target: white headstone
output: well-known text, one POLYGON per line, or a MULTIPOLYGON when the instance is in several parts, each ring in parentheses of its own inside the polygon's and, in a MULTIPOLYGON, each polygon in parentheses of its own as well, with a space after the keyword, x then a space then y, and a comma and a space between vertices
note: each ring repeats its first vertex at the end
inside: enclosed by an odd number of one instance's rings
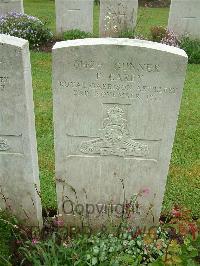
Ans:
POLYGON ((165 45, 146 41, 106 38, 104 39, 88 39, 56 43, 53 49, 53 86, 55 143, 57 192, 59 211, 63 214, 68 224, 75 224, 80 219, 79 214, 90 213, 90 222, 98 225, 104 223, 112 204, 114 219, 119 214, 121 206, 124 202, 124 198, 129 201, 136 192, 145 197, 138 197, 140 214, 134 214, 135 219, 151 225, 153 218, 157 221, 160 214, 170 160, 183 88, 187 63, 187 56, 183 50, 165 45), (152 206, 147 216, 149 206, 152 206))
POLYGON ((168 29, 173 31, 179 36, 185 35, 189 35, 192 38, 199 38, 200 40, 200 1, 198 0, 172 0, 171 4, 169 17, 168 24, 168 29))
POLYGON ((58 33, 61 33, 69 30, 78 29, 82 31, 89 32, 93 32, 93 0, 57 0, 55 1, 56 9, 56 28, 58 33))
POLYGON ((41 204, 39 194, 40 189, 36 140, 34 117, 31 71, 30 58, 28 46, 28 41, 6 35, 0 35, 0 207, 3 208, 10 206, 11 210, 22 220, 26 220, 26 224, 42 226, 41 204))
POLYGON ((115 37, 119 36, 121 32, 126 31, 128 30, 133 31, 136 25, 137 18, 138 0, 101 0, 100 3, 100 18, 99 27, 100 36, 103 37, 115 37))
POLYGON ((0 16, 4 16, 5 15, 9 12, 13 12, 24 13, 23 2, 23 0, 0 0, 0 16))

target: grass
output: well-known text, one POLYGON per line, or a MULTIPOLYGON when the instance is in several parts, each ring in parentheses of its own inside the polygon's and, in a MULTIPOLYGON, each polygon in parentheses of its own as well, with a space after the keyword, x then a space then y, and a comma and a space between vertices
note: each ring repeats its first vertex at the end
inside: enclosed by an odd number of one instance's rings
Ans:
MULTIPOLYGON (((200 201, 200 158, 199 154, 200 132, 200 120, 199 109, 200 95, 199 91, 200 77, 200 65, 189 65, 188 69, 177 129, 172 156, 166 191, 164 201, 164 208, 169 209, 175 202, 185 206, 193 211, 193 215, 199 217, 200 209, 199 203, 200 201)), ((53 138, 52 107, 51 74, 51 54, 36 52, 31 52, 31 57, 34 95, 35 106, 36 124, 39 159, 42 199, 43 205, 47 208, 56 208, 56 197, 54 177, 54 161, 53 138)), ((147 8, 141 8, 139 11, 139 20, 136 32, 148 37, 150 27, 154 25, 167 26, 168 8, 159 9, 147 8)), ((36 16, 45 21, 55 34, 55 20, 54 1, 50 0, 25 0, 24 3, 26 13, 36 16)), ((0 254, 8 254, 8 250, 7 243, 10 237, 9 230, 0 222, 0 254)), ((94 7, 94 33, 98 36, 98 25, 99 7, 94 7)))
POLYGON ((25 13, 35 16, 39 18, 44 22, 45 22, 52 31, 55 32, 55 4, 53 0, 24 0, 24 5, 25 13))
POLYGON ((9 245, 11 240, 11 226, 8 224, 1 221, 1 219, 9 219, 9 218, 4 212, 2 213, 1 211, 0 220, 0 266, 6 266, 5 262, 2 257, 7 258, 9 257, 10 253, 9 245))
POLYGON ((157 26, 161 26, 165 27, 167 26, 169 10, 168 8, 140 8, 139 10, 137 22, 136 34, 142 35, 146 37, 148 37, 150 30, 150 28, 157 25, 157 26))
POLYGON ((40 171, 40 176, 42 191, 45 193, 42 193, 42 200, 45 206, 51 208, 55 208, 56 204, 55 198, 56 199, 54 178, 54 151, 53 142, 52 105, 51 79, 51 54, 44 53, 40 52, 32 52, 31 55, 32 70, 33 86, 34 93, 35 111, 36 120, 37 138, 39 159, 40 171))
MULTIPOLYGON (((136 33, 141 35, 148 36, 150 28, 157 25, 161 26, 165 26, 167 25, 169 9, 167 8, 140 8, 138 13, 137 26, 136 33)), ((47 26, 56 34, 55 12, 55 8, 54 7, 55 5, 53 0, 24 0, 25 13, 30 14, 39 18, 43 21, 46 22, 47 26)), ((99 29, 99 6, 94 5, 94 35, 98 37, 99 29)))
POLYGON ((200 209, 200 155, 199 151, 200 145, 200 115, 199 111, 200 95, 199 91, 200 77, 200 65, 189 65, 188 68, 184 90, 180 112, 174 144, 168 179, 164 201, 164 207, 168 209, 175 203, 183 205, 192 210, 193 215, 199 217, 200 209))

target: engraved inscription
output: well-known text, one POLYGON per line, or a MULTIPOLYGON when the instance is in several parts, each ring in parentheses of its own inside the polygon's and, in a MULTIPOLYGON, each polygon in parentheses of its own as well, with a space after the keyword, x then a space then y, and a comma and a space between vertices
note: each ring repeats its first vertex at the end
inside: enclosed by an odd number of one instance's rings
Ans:
POLYGON ((115 98, 116 97, 133 99, 142 100, 157 100, 159 96, 169 95, 173 95, 177 93, 178 88, 168 87, 155 86, 139 85, 133 83, 133 81, 125 81, 120 83, 104 82, 105 83, 97 82, 84 82, 68 81, 62 80, 64 81, 59 81, 59 85, 62 89, 63 87, 67 88, 71 88, 74 96, 97 97, 111 97, 115 98))
MULTIPOLYGON (((117 70, 126 71, 128 70, 136 72, 142 72, 151 73, 160 72, 160 66, 161 65, 149 63, 151 62, 141 64, 141 63, 136 64, 136 63, 133 62, 135 61, 123 62, 116 61, 115 63, 114 61, 114 69, 117 70)), ((99 62, 95 62, 94 60, 86 59, 88 60, 82 59, 76 59, 73 65, 77 70, 86 69, 95 69, 102 68, 103 70, 103 63, 99 62)))
POLYGON ((4 90, 5 87, 8 81, 8 77, 6 76, 0 76, 0 90, 4 90))
POLYGON ((106 73, 104 63, 90 59, 77 58, 73 63, 72 67, 73 67, 75 71, 85 73, 85 71, 89 72, 90 80, 88 81, 62 80, 58 81, 58 86, 61 88, 68 88, 73 96, 78 97, 105 97, 133 99, 140 101, 157 101, 166 96, 172 96, 176 94, 179 88, 173 87, 167 87, 161 86, 157 81, 162 70, 160 65, 149 62, 138 63, 131 59, 128 61, 115 61, 111 63, 111 69, 114 71, 106 73), (153 84, 152 80, 155 80, 155 84, 149 85, 146 81, 148 78, 153 84))
POLYGON ((93 60, 87 60, 77 59, 79 60, 75 60, 74 65, 75 69, 96 69, 103 66, 102 65, 101 63, 97 63, 93 60))
POLYGON ((142 64, 134 64, 134 63, 130 61, 131 62, 116 62, 114 65, 114 66, 116 70, 132 70, 136 72, 140 72, 140 71, 144 72, 148 72, 152 73, 156 72, 160 72, 160 65, 148 63, 142 64))
POLYGON ((84 141, 81 145, 79 150, 83 153, 89 154, 112 155, 125 157, 126 156, 144 157, 148 154, 149 150, 147 145, 136 141, 131 137, 128 127, 128 122, 124 115, 124 111, 118 106, 110 108, 107 112, 107 117, 103 121, 103 128, 99 130, 99 138, 95 139, 96 140, 84 141))
MULTIPOLYGON (((112 31, 116 33, 120 32, 120 31, 128 26, 127 23, 128 6, 124 3, 117 3, 117 4, 116 8, 114 8, 108 7, 108 10, 106 15, 104 19, 104 30, 107 31, 112 31)), ((132 15, 130 19, 128 20, 132 21, 133 21, 134 8, 131 13, 132 15)))
POLYGON ((0 135, 0 155, 2 156, 11 154, 16 155, 20 155, 20 156, 24 154, 23 147, 22 138, 22 134, 18 135, 0 135))
POLYGON ((0 136, 0 151, 6 151, 10 149, 10 145, 9 147, 7 139, 1 138, 0 136))

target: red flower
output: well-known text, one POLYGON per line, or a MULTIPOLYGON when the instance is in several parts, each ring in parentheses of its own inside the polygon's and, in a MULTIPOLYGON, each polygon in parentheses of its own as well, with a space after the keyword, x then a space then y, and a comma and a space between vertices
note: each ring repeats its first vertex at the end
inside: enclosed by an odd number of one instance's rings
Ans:
POLYGON ((136 232, 132 235, 132 239, 134 239, 139 236, 142 232, 142 231, 139 227, 136 232))
POLYGON ((198 233, 198 229, 196 225, 197 224, 191 223, 188 224, 188 225, 190 233, 192 234, 193 240, 195 240, 196 236, 197 231, 198 233))
POLYGON ((148 188, 144 188, 140 190, 139 194, 142 196, 142 195, 145 196, 149 195, 150 191, 150 189, 148 188))
POLYGON ((55 220, 53 220, 53 223, 55 226, 62 227, 64 226, 64 220, 62 218, 58 217, 57 216, 55 220))
POLYGON ((175 208, 171 210, 173 211, 171 212, 174 217, 181 217, 181 211, 179 209, 175 208))
POLYGON ((32 244, 34 244, 34 245, 39 243, 39 241, 38 240, 34 238, 33 240, 32 238, 32 244))
POLYGON ((63 226, 64 225, 64 221, 63 220, 59 220, 58 224, 60 225, 58 226, 63 226))

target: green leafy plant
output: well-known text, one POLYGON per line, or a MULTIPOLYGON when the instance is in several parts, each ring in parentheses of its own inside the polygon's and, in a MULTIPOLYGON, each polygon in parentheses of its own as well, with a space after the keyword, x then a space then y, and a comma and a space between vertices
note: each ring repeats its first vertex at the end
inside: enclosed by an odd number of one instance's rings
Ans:
POLYGON ((179 47, 179 43, 178 36, 172 31, 165 28, 164 27, 156 26, 151 28, 151 40, 155 42, 157 42, 171 46, 178 47, 179 47))
POLYGON ((11 249, 10 245, 9 245, 12 240, 14 241, 15 238, 12 231, 18 228, 17 223, 18 225, 18 221, 13 217, 9 211, 2 211, 0 208, 0 265, 2 266, 7 265, 5 266, 9 266, 13 265, 9 262, 9 257, 11 257, 11 249))
POLYGON ((5 16, 1 16, 0 19, 0 33, 7 34, 17 37, 25 39, 29 41, 30 48, 37 48, 41 45, 46 43, 47 42, 51 39, 53 35, 50 30, 46 28, 45 24, 41 22, 38 18, 24 14, 20 13, 13 12, 9 13, 5 16))
POLYGON ((190 265, 192 266, 199 265, 198 261, 200 257, 200 237, 198 236, 195 240, 190 237, 188 237, 184 240, 184 244, 182 245, 181 246, 181 256, 180 256, 182 261, 182 265, 190 265))
POLYGON ((151 35, 151 40, 155 42, 161 42, 161 40, 165 37, 167 29, 166 31, 166 28, 159 26, 155 26, 153 27, 152 27, 150 31, 151 35))
POLYGON ((100 4, 100 0, 94 0, 95 5, 99 5, 100 4))
POLYGON ((128 38, 132 39, 135 38, 135 32, 130 30, 126 30, 128 31, 124 31, 120 33, 119 38, 128 38))
POLYGON ((188 57, 189 63, 194 64, 200 64, 200 40, 196 39, 196 40, 191 39, 187 36, 186 36, 182 38, 181 39, 179 43, 180 48, 184 50, 187 53, 188 57))
POLYGON ((88 235, 80 235, 74 239, 68 237, 64 238, 60 236, 60 233, 55 233, 49 238, 44 241, 34 239, 31 241, 24 242, 19 249, 22 258, 24 258, 24 262, 28 262, 34 265, 138 265, 143 263, 146 264, 149 262, 153 261, 160 256, 164 255, 163 247, 167 246, 166 241, 167 241, 166 234, 159 229, 147 234, 138 231, 138 228, 128 228, 124 226, 119 234, 99 233, 90 236, 88 235))
MULTIPOLYGON (((103 232, 92 233, 70 234, 64 224, 62 215, 57 215, 52 218, 48 217, 42 232, 14 224, 12 227, 15 229, 16 247, 14 260, 16 265, 63 265, 106 265, 133 266, 140 265, 163 266, 168 265, 193 266, 198 265, 200 246, 200 239, 198 232, 197 222, 191 220, 191 213, 186 209, 175 206, 171 213, 167 219, 167 223, 161 222, 159 227, 143 228, 137 227, 129 223, 129 217, 118 226, 103 232), (186 227, 182 228, 183 221, 186 227)), ((8 265, 12 265, 12 260, 5 258, 3 262, 7 261, 8 265)), ((137 200, 135 197, 132 201, 134 207, 137 200)), ((141 192, 149 193, 146 190, 141 192)))
POLYGON ((173 31, 170 31, 163 27, 157 26, 151 28, 151 39, 152 41, 161 43, 166 44, 172 46, 178 47, 184 50, 187 54, 189 63, 194 64, 200 64, 200 40, 196 39, 192 39, 188 36, 183 36, 179 41, 179 38, 175 35, 173 31))
POLYGON ((64 40, 71 40, 78 39, 91 38, 92 36, 92 34, 88 32, 80 31, 82 30, 74 29, 76 30, 71 30, 66 32, 63 34, 64 40))

